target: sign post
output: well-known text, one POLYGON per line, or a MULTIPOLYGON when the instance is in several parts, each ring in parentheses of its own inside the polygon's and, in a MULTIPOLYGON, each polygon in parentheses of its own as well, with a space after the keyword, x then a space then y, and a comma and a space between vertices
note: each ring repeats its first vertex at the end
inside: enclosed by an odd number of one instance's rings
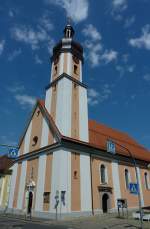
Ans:
POLYGON ((115 141, 111 141, 115 144, 123 149, 127 151, 132 160, 132 162, 134 166, 135 171, 136 179, 137 184, 131 185, 133 190, 135 191, 137 189, 139 190, 137 191, 136 192, 138 196, 139 206, 140 217, 140 221, 141 227, 139 228, 143 229, 143 218, 142 203, 140 189, 139 183, 140 184, 138 173, 138 170, 136 161, 131 152, 127 147, 115 141))
POLYGON ((58 218, 58 211, 59 197, 59 190, 56 190, 55 201, 57 202, 55 202, 56 216, 56 221, 58 218))

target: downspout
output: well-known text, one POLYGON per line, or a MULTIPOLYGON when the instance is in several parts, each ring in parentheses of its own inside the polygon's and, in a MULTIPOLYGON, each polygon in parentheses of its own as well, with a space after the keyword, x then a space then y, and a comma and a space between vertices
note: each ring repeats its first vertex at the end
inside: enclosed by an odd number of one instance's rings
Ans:
POLYGON ((93 199, 93 183, 92 170, 92 157, 90 152, 90 171, 91 185, 91 198, 92 210, 92 214, 94 217, 94 212, 93 199))

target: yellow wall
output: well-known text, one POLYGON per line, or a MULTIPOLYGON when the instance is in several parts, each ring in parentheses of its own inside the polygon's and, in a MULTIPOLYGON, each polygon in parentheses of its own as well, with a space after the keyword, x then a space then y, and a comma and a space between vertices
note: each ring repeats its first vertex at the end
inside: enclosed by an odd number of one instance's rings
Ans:
POLYGON ((10 186, 10 179, 11 175, 7 174, 2 177, 0 179, 2 179, 2 182, 0 182, 1 185, 0 190, 0 207, 3 208, 7 207, 8 203, 9 194, 10 186))

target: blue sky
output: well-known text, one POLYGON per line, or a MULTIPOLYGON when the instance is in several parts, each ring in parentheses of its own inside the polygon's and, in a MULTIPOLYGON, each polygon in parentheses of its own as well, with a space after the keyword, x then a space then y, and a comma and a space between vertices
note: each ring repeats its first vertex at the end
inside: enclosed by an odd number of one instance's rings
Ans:
MULTIPOLYGON (((36 98, 44 98, 45 94, 45 86, 47 86, 50 80, 50 58, 53 45, 61 39, 67 16, 71 16, 76 33, 75 39, 82 43, 84 48, 85 60, 83 72, 83 81, 88 85, 89 117, 107 125, 125 132, 129 134, 146 147, 150 149, 150 126, 149 122, 150 112, 150 66, 149 62, 150 56, 150 13, 149 15, 150 4, 150 0, 99 0, 39 0, 24 1, 16 0, 1 1, 0 10, 0 77, 1 81, 0 86, 0 144, 17 144, 18 140, 24 129, 25 125, 34 105, 36 98)), ((1 153, 6 152, 7 149, 1 148, 1 153)))

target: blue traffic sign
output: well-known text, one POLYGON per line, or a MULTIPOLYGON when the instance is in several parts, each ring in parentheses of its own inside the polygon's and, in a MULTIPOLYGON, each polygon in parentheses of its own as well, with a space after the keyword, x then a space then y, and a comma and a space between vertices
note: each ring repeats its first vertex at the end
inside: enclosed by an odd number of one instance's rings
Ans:
POLYGON ((18 156, 18 149, 16 148, 12 148, 9 150, 8 157, 11 158, 17 158, 18 156))
POLYGON ((136 183, 130 183, 129 186, 130 193, 137 195, 139 190, 138 188, 138 184, 136 183))

